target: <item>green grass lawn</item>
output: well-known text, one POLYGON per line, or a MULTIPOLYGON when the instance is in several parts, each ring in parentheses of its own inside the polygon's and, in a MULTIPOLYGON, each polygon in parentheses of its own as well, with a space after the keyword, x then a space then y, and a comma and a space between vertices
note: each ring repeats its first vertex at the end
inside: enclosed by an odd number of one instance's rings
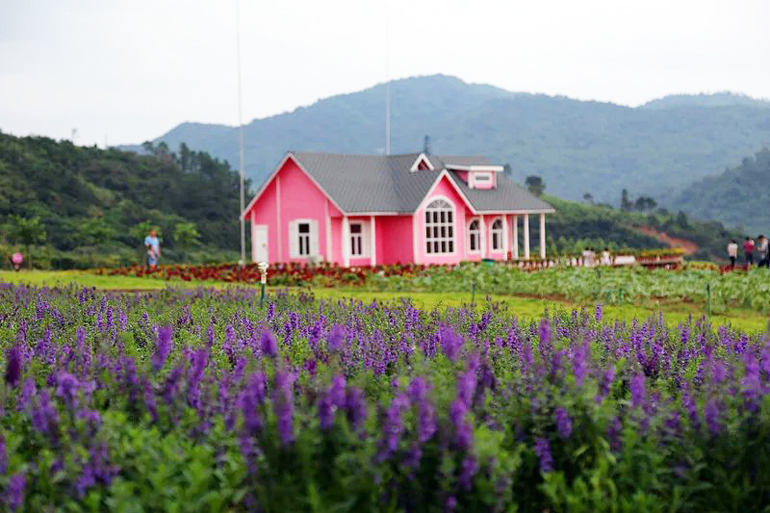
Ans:
MULTIPOLYGON (((157 290, 171 286, 179 288, 250 286, 254 285, 237 285, 220 282, 187 282, 180 280, 168 281, 156 278, 94 275, 83 271, 0 271, 0 283, 26 284, 36 286, 67 286, 74 283, 80 286, 105 290, 157 290)), ((352 289, 313 289, 316 298, 332 300, 343 299, 354 299, 369 302, 374 300, 385 301, 408 297, 420 308, 455 307, 471 304, 471 293, 391 292, 367 291, 352 289)), ((641 320, 662 311, 669 323, 674 325, 687 321, 691 315, 696 320, 707 313, 702 305, 679 302, 664 302, 652 301, 646 304, 603 305, 604 317, 628 322, 635 318, 641 320)), ((595 304, 591 302, 575 302, 504 295, 491 295, 492 300, 504 303, 510 312, 522 318, 539 317, 544 310, 583 308, 593 311, 595 304)), ((712 315, 712 322, 716 325, 729 325, 752 332, 763 331, 768 328, 768 316, 745 309, 729 309, 719 315, 712 315)), ((484 306, 485 295, 476 294, 475 301, 477 306, 484 306)))

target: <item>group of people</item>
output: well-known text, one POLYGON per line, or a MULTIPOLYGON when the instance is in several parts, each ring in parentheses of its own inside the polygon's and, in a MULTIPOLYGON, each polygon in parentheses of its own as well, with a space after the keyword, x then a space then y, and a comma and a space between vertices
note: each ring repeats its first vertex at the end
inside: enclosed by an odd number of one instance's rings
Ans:
MULTIPOLYGON (((759 267, 770 267, 769 240, 763 235, 760 234, 756 242, 750 237, 746 237, 743 243, 744 261, 747 266, 752 266, 755 262, 755 251, 757 255, 756 261, 759 267)), ((735 267, 738 260, 739 247, 736 240, 731 240, 727 247, 727 252, 731 267, 735 267)))
MULTIPOLYGON (((589 247, 586 247, 582 254, 583 260, 583 266, 588 267, 594 267, 597 263, 597 255, 593 248, 589 247)), ((609 249, 605 247, 601 253, 599 259, 598 265, 608 266, 612 264, 612 260, 611 255, 609 249)))

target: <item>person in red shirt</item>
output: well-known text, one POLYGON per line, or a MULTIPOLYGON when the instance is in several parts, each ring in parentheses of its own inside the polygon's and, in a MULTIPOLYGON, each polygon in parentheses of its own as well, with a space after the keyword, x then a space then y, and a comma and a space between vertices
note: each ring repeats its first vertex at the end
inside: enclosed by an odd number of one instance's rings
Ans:
POLYGON ((745 256, 745 261, 747 266, 751 266, 753 263, 753 253, 755 248, 755 244, 754 240, 749 237, 746 237, 743 245, 745 256))

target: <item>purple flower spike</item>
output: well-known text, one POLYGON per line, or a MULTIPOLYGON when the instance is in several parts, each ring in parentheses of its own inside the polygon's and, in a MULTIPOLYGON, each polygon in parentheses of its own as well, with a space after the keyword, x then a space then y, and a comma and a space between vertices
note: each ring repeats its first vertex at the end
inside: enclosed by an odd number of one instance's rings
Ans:
POLYGON ((463 345, 463 338, 459 335, 449 326, 442 326, 439 332, 441 346, 444 353, 449 360, 455 363, 463 345))
POLYGON ((5 380, 8 385, 14 388, 17 386, 20 380, 22 368, 21 355, 18 345, 14 345, 7 353, 7 363, 5 375, 5 380))
POLYGON ((272 358, 276 358, 278 355, 278 348, 276 340, 272 333, 268 331, 262 332, 260 343, 262 353, 272 358))
POLYGON ((328 347, 330 351, 334 353, 340 351, 343 347, 346 336, 345 328, 339 325, 335 325, 332 330, 327 341, 328 347))
POLYGON ((275 373, 273 404, 273 408, 278 421, 278 429, 281 440, 284 445, 288 445, 294 440, 293 431, 293 393, 294 375, 290 372, 280 370, 275 373))
POLYGON ((557 407, 554 413, 558 433, 561 438, 566 439, 571 435, 572 427, 572 420, 568 412, 562 407, 557 407))
POLYGON ((168 356, 171 350, 171 340, 173 331, 171 327, 161 327, 158 331, 157 343, 156 350, 152 357, 152 364, 155 371, 159 370, 163 367, 168 356))
POLYGON ((8 499, 6 500, 11 511, 16 511, 24 503, 24 495, 26 484, 26 478, 25 474, 20 472, 13 475, 9 481, 7 495, 8 499))
POLYGON ((631 379, 630 386, 631 396, 632 400, 632 404, 635 408, 640 407, 644 404, 646 392, 645 384, 646 380, 644 373, 638 373, 631 379))
POLYGON ((548 473, 554 470, 553 464, 553 460, 548 440, 542 437, 537 437, 535 440, 535 445, 534 450, 539 460, 539 464, 541 472, 548 473))
POLYGON ((598 323, 599 322, 601 321, 603 317, 602 304, 600 301, 596 306, 595 311, 595 319, 598 323))

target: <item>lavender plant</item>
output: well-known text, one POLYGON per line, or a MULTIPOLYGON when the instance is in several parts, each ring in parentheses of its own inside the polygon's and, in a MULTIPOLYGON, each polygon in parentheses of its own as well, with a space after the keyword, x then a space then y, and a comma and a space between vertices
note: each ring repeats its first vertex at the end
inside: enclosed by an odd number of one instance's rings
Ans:
POLYGON ((7 511, 333 511, 563 511, 647 511, 758 510, 770 502, 770 339, 708 324, 702 319, 671 327, 660 315, 628 324, 603 322, 599 305, 594 311, 546 312, 541 319, 520 319, 500 305, 489 302, 480 309, 417 310, 408 300, 380 303, 314 301, 311 295, 276 294, 260 309, 258 295, 252 289, 166 291, 138 294, 0 286, 0 348, 4 357, 0 402, 0 505, 7 511))

